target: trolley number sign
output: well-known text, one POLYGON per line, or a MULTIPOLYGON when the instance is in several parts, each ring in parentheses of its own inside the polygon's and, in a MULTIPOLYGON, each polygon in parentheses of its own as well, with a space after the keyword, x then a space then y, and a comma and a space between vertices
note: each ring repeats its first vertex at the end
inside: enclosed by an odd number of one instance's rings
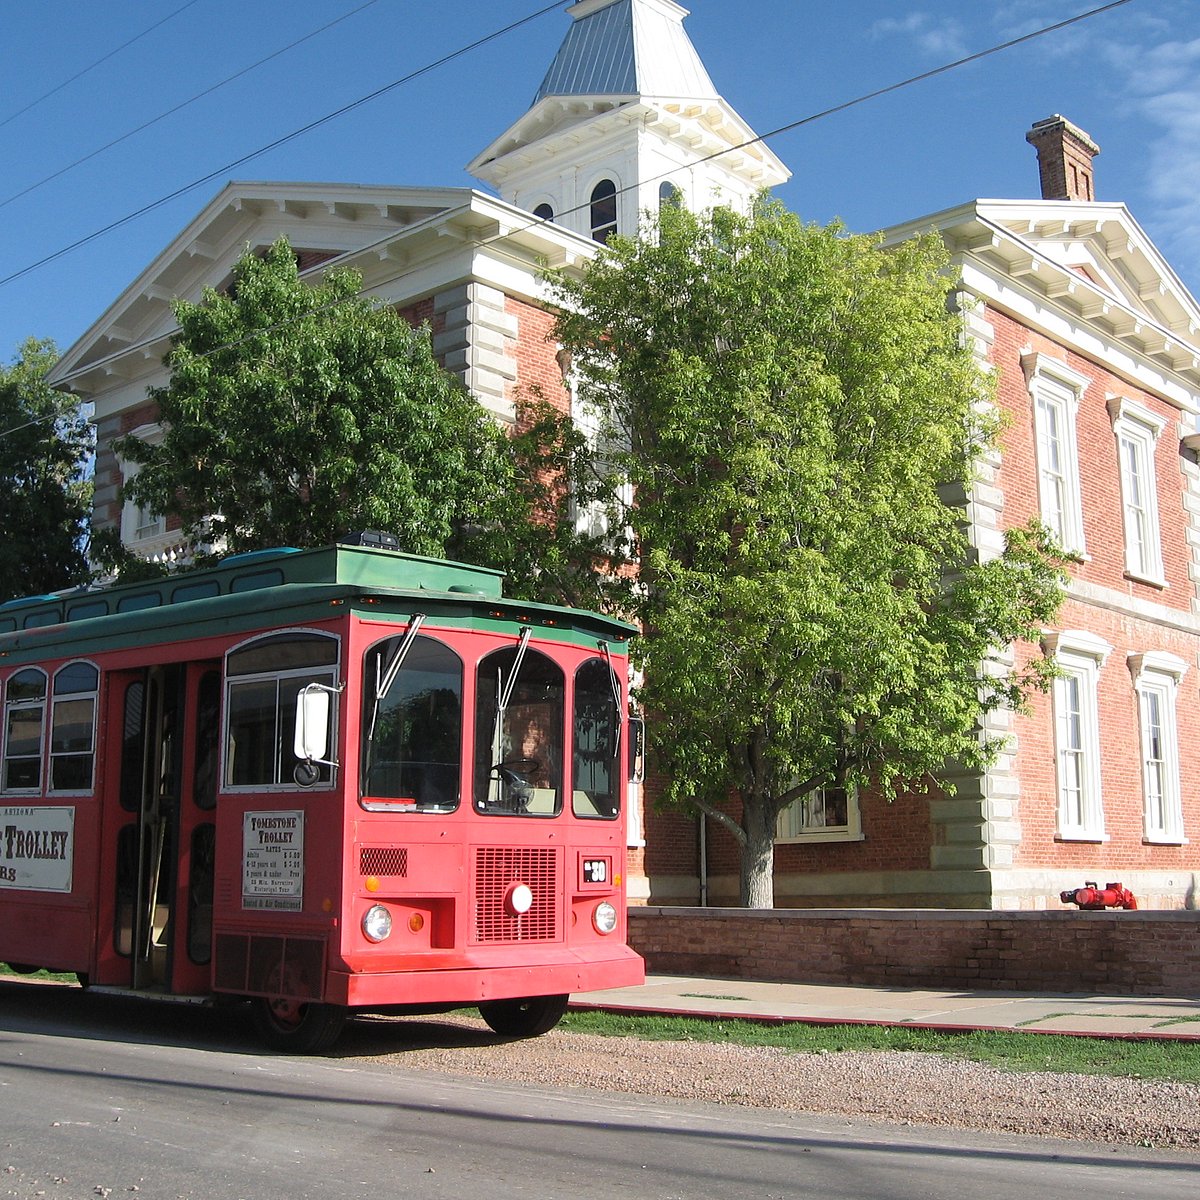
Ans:
POLYGON ((244 909, 288 911, 301 911, 303 906, 304 850, 304 812, 296 811, 249 811, 244 814, 243 840, 242 903, 244 909))
POLYGON ((75 807, 14 806, 0 808, 0 888, 34 891, 68 893, 72 891, 75 807))

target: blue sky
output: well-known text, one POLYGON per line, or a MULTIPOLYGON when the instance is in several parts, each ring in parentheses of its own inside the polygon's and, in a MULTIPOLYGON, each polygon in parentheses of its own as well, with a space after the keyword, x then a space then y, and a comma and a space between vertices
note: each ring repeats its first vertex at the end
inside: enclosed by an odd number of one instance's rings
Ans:
MULTIPOLYGON (((105 0, 6 0, 0 60, 0 278, 8 275, 214 171, 215 180, 0 288, 0 361, 8 362, 25 336, 53 337, 64 351, 229 178, 472 186, 463 165, 526 110, 569 24, 566 2, 521 28, 234 170, 227 164, 544 6, 544 0, 105 0), (33 185, 249 65, 349 13, 336 25, 48 183, 33 185)), ((1034 42, 802 127, 770 142, 795 175, 778 195, 805 218, 867 231, 976 199, 1037 196, 1036 158, 1023 136, 1035 120, 1060 112, 1090 133, 1103 150, 1096 163, 1097 199, 1124 201, 1194 294, 1200 291, 1200 8, 1197 0, 1133 0, 1119 8, 1034 42)), ((920 72, 1098 6, 1104 0, 844 0, 692 0, 686 27, 720 92, 761 134, 920 72)))

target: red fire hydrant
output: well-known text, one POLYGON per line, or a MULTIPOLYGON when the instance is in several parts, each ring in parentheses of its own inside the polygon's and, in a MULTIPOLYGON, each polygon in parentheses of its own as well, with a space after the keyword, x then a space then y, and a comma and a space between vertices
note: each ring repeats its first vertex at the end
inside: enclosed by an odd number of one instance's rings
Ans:
POLYGON ((1137 906, 1135 895, 1119 883, 1108 883, 1104 889, 1100 889, 1095 882, 1086 882, 1082 888, 1060 892, 1060 898, 1063 903, 1078 905, 1080 909, 1099 910, 1110 908, 1119 908, 1127 910, 1135 910, 1137 906))

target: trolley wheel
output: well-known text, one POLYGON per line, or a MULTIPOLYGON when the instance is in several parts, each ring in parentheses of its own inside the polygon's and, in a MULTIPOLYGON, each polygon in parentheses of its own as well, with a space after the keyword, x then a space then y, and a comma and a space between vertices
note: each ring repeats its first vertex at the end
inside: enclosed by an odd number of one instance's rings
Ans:
POLYGON ((271 1049, 287 1053, 302 1054, 318 1053, 331 1047, 340 1035, 347 1017, 347 1010, 341 1006, 319 1003, 299 1003, 291 999, 279 997, 264 997, 254 1000, 253 1012, 256 1031, 264 1043, 271 1049))
POLYGON ((482 1018, 495 1033, 508 1037, 533 1037, 546 1033, 557 1025, 566 1011, 569 997, 564 994, 487 1002, 479 1006, 482 1018))
POLYGON ((41 968, 37 966, 23 963, 10 962, 6 965, 13 973, 21 975, 31 975, 37 973, 41 968))

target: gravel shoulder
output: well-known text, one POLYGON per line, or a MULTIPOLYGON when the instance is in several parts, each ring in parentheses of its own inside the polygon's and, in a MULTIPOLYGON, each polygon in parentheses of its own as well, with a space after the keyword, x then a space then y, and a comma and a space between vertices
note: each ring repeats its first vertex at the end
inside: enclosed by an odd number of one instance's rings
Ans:
POLYGON ((443 1035, 398 1047, 384 1024, 351 1040, 344 1053, 395 1066, 512 1083, 535 1081, 539 1087, 561 1087, 863 1118, 919 1126, 957 1128, 1200 1152, 1200 1086, 1159 1081, 1046 1073, 1010 1073, 985 1065, 917 1052, 877 1051, 794 1053, 779 1049, 690 1042, 658 1042, 556 1031, 531 1041, 496 1043, 481 1022, 458 1016, 437 1019, 443 1035))

